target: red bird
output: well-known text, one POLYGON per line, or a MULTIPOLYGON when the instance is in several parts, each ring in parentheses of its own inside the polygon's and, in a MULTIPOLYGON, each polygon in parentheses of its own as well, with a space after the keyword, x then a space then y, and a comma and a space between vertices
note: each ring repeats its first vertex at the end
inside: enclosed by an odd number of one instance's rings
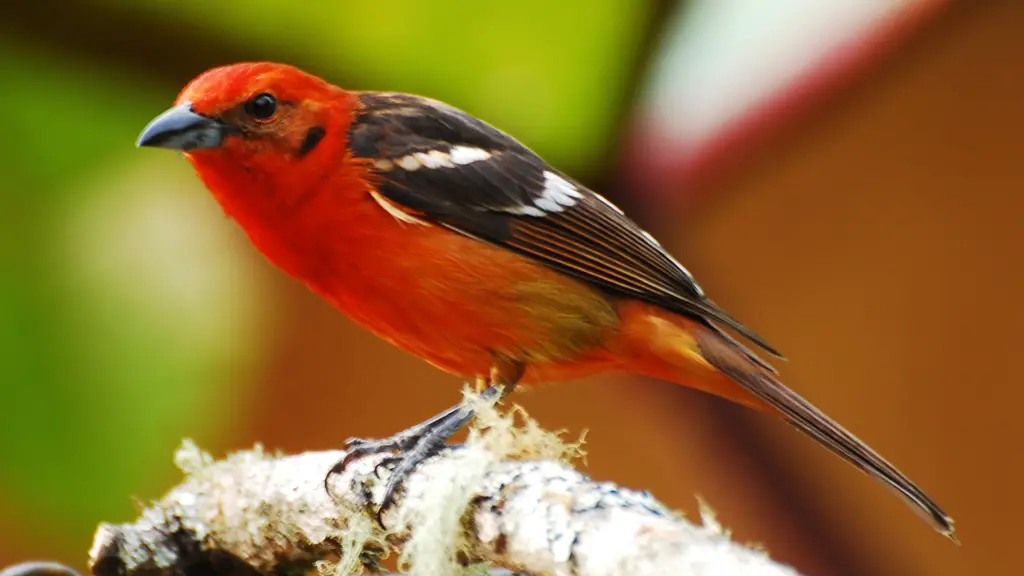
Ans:
MULTIPOLYGON (((242 63, 208 70, 186 86, 171 109, 154 119, 141 134, 138 145, 181 150, 219 203, 268 259, 376 335, 454 375, 486 381, 488 398, 501 399, 519 383, 565 380, 614 371, 650 376, 689 386, 781 417, 863 471, 889 485, 942 533, 953 538, 953 520, 926 494, 881 456, 779 381, 773 368, 721 329, 730 328, 773 356, 780 356, 769 345, 707 298, 688 271, 616 206, 547 163, 515 139, 484 122, 441 102, 408 94, 347 91, 293 67, 272 63, 242 63)), ((384 507, 391 502, 400 480, 474 415, 457 406, 385 441, 350 440, 351 455, 398 450, 384 507)))

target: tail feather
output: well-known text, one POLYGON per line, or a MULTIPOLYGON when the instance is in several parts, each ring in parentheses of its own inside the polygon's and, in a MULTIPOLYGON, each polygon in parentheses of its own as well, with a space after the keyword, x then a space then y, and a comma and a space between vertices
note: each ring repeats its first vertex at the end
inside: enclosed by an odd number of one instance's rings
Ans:
POLYGON ((932 524, 935 529, 957 543, 952 519, 926 494, 902 473, 859 439, 776 379, 771 371, 749 357, 749 352, 737 347, 731 338, 722 338, 719 331, 702 331, 697 337, 697 345, 703 357, 713 366, 759 399, 779 412, 788 422, 864 472, 883 482, 900 496, 920 515, 932 524))
POLYGON ((749 360, 755 363, 762 368, 769 371, 773 374, 778 374, 778 371, 770 364, 759 357, 751 350, 715 324, 707 322, 706 326, 711 329, 719 336, 738 350, 749 360))

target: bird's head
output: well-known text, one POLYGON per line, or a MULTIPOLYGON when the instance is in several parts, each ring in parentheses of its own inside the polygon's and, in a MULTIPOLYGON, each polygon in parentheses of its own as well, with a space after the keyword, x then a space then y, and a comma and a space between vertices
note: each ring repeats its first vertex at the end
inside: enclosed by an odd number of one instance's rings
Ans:
POLYGON ((160 147, 182 151, 213 190, 221 180, 257 182, 278 181, 295 173, 311 174, 330 163, 343 144, 355 101, 355 96, 319 78, 288 65, 262 62, 233 64, 208 70, 191 81, 179 94, 174 106, 151 121, 138 137, 137 146, 160 147))

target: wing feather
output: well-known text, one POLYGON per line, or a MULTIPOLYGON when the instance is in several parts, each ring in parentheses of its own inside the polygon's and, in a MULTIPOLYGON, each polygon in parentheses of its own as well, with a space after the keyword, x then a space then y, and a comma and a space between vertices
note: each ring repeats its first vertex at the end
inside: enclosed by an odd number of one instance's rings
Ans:
MULTIPOLYGON (((510 136, 457 109, 437 101, 401 94, 367 92, 361 95, 361 107, 349 131, 350 147, 357 157, 371 159, 383 196, 423 217, 477 239, 505 247, 613 293, 644 300, 698 320, 725 335, 715 323, 727 326, 775 357, 782 356, 764 340, 708 299, 688 271, 661 247, 659 243, 607 200, 562 174, 510 136)), ((771 368, 735 340, 737 349, 764 368, 771 368)))

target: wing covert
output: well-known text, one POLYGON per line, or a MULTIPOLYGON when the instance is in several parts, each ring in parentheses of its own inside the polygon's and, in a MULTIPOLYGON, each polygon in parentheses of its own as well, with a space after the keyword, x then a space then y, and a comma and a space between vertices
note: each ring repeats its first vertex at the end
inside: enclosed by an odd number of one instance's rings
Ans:
POLYGON ((352 154, 369 162, 381 195, 420 216, 483 241, 497 244, 611 292, 644 300, 709 323, 713 321, 734 329, 766 351, 781 358, 770 345, 709 300, 688 271, 666 252, 658 242, 607 200, 548 165, 541 158, 507 134, 459 110, 438 101, 405 94, 362 92, 361 105, 348 134, 352 154))

